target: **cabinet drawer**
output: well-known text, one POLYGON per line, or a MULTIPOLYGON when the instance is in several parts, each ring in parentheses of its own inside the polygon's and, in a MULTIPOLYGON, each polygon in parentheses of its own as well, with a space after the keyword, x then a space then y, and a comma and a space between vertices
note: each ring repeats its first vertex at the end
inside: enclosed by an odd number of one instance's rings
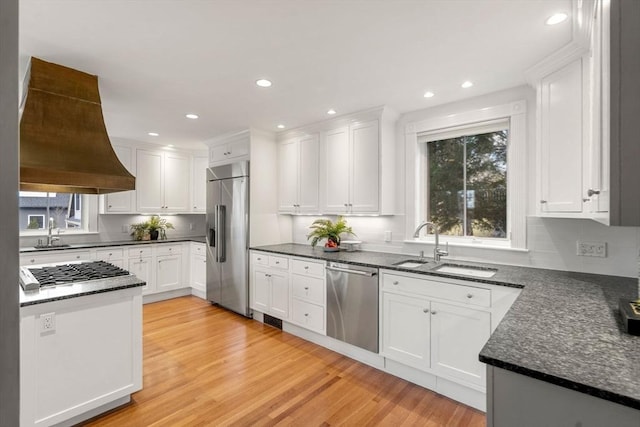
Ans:
POLYGON ((105 261, 109 262, 115 260, 122 260, 124 256, 124 250, 118 246, 114 248, 108 248, 100 249, 96 250, 96 259, 105 261))
POLYGON ((288 263, 289 259, 286 257, 274 256, 270 255, 269 258, 269 262, 268 264, 270 267, 282 269, 288 269, 289 267, 288 263))
POLYGON ((292 272, 298 274, 319 277, 323 278, 325 274, 324 265, 326 264, 322 263, 302 260, 294 259, 292 261, 292 272))
POLYGON ((293 298, 292 301, 292 322, 293 322, 303 327, 313 330, 322 334, 325 334, 325 312, 323 307, 293 298))
POLYGON ((324 279, 317 278, 296 274, 292 274, 292 292, 294 297, 301 298, 324 306, 325 296, 325 284, 324 279))
POLYGON ((402 276, 384 273, 382 280, 383 290, 408 292, 415 293, 435 298, 439 298, 477 306, 490 307, 491 303, 491 290, 470 286, 460 285, 428 279, 402 276))
POLYGON ((269 256, 263 253, 257 253, 253 252, 251 256, 251 261, 253 265, 257 265, 268 266, 269 264, 269 256))
POLYGON ((20 256, 20 265, 32 265, 78 261, 92 260, 91 252, 86 251, 61 250, 53 252, 33 254, 24 254, 20 256))
POLYGON ((167 255, 180 254, 182 249, 182 245, 178 245, 160 244, 159 246, 158 244, 156 251, 157 255, 167 255))
POLYGON ((140 258, 144 257, 148 257, 152 256, 152 247, 147 245, 138 245, 134 247, 133 247, 128 250, 128 256, 131 258, 140 257, 140 258))
POLYGON ((192 243, 191 250, 192 248, 192 255, 199 255, 206 256, 206 245, 204 244, 200 244, 192 243))

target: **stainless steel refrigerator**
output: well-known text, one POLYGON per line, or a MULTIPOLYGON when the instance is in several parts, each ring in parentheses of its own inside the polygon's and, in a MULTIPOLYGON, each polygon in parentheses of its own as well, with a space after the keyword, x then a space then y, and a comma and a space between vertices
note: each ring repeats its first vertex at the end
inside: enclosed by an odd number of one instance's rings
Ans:
POLYGON ((249 206, 249 162, 244 161, 207 169, 207 211, 206 216, 207 238, 207 288, 206 293, 207 299, 213 303, 247 317, 253 316, 249 306, 248 258, 249 232, 248 224, 249 206))

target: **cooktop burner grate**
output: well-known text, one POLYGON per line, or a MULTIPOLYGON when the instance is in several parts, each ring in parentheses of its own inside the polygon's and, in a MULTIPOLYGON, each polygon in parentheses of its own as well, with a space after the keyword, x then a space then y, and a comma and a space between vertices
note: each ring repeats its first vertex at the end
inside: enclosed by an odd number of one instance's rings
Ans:
POLYGON ((120 268, 112 264, 102 261, 95 261, 91 262, 86 262, 75 264, 68 264, 35 268, 28 268, 39 283, 40 287, 52 286, 69 283, 122 276, 130 274, 125 270, 120 268))

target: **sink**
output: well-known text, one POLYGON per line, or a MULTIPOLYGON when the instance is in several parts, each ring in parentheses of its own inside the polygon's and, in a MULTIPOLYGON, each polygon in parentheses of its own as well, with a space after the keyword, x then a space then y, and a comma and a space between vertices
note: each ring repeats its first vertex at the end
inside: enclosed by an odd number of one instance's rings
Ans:
POLYGON ((438 272, 466 276, 481 278, 488 278, 492 277, 497 273, 497 269, 488 268, 471 266, 467 266, 455 264, 450 264, 446 263, 432 269, 432 271, 436 271, 438 272))
POLYGON ((419 260, 404 260, 393 264, 394 266, 406 268, 417 268, 423 265, 428 263, 430 261, 423 260, 425 261, 419 260))
POLYGON ((71 246, 68 244, 56 244, 54 245, 49 246, 45 245, 35 245, 34 248, 37 249, 47 249, 66 248, 71 246))

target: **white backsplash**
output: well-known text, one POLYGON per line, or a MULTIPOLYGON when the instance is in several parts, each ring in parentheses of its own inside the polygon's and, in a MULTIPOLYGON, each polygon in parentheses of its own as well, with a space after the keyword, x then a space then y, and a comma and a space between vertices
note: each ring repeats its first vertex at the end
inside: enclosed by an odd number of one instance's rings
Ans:
MULTIPOLYGON (((450 246, 448 259, 507 264, 550 269, 582 272, 629 277, 639 277, 639 287, 640 283, 639 267, 640 227, 608 227, 591 220, 567 219, 546 219, 534 217, 527 217, 527 231, 528 251, 514 251, 497 249, 450 246), (600 258, 577 256, 576 240, 595 242, 607 242, 607 258, 600 258)), ((417 255, 423 249, 427 255, 433 249, 432 245, 407 244, 403 242, 405 236, 403 215, 388 217, 347 217, 347 221, 357 235, 357 239, 363 241, 362 250, 413 254, 417 255), (392 231, 392 242, 384 242, 384 231, 392 231)), ((293 239, 295 243, 308 244, 307 235, 309 226, 316 217, 298 216, 293 219, 293 239)))

